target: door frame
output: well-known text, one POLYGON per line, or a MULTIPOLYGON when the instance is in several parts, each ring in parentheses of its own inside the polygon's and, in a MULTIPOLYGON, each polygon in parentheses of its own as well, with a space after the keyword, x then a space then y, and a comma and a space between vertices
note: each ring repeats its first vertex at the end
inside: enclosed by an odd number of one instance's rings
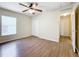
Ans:
POLYGON ((75 14, 75 51, 78 55, 79 47, 78 48, 78 43, 77 34, 78 36, 77 29, 78 31, 77 26, 79 26, 77 22, 78 22, 78 19, 76 19, 77 15, 76 12, 78 11, 79 5, 76 7, 75 14))
POLYGON ((72 18, 72 43, 73 51, 76 52, 75 49, 76 49, 75 44, 75 36, 76 38, 75 33, 75 11, 79 4, 79 3, 75 3, 72 9, 71 20, 72 18))

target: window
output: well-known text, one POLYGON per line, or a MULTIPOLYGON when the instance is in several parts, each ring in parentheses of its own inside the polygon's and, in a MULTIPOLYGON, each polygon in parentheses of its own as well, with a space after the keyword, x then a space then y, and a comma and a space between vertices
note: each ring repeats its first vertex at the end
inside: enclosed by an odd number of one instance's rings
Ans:
POLYGON ((16 34, 16 18, 7 16, 1 16, 1 36, 7 35, 16 34))

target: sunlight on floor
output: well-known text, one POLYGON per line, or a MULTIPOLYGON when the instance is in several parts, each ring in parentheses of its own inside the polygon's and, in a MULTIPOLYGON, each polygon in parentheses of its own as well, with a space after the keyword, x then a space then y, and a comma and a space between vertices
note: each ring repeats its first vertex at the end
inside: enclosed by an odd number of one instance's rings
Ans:
POLYGON ((16 44, 11 43, 11 45, 8 45, 2 46, 2 47, 1 51, 2 49, 1 53, 1 57, 16 57, 17 53, 16 52, 16 44), (4 48, 5 46, 5 50, 4 48))

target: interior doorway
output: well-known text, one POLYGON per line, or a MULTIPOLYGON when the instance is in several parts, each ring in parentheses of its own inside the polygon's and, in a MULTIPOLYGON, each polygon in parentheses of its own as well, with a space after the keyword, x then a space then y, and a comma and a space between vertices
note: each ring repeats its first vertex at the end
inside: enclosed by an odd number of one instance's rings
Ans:
MULTIPOLYGON (((69 13, 65 14, 64 14, 60 16, 60 38, 62 37, 71 39, 72 33, 72 29, 71 26, 72 28, 71 23, 72 23, 71 20, 71 14, 69 13)), ((60 39, 60 42, 61 41, 65 41, 67 39, 63 40, 65 39, 60 39)))

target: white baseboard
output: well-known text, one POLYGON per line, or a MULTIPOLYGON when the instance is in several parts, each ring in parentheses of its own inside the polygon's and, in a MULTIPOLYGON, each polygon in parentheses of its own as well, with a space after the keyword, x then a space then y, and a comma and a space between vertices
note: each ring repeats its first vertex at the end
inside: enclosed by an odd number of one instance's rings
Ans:
POLYGON ((34 36, 44 39, 56 42, 59 42, 59 38, 49 38, 41 36, 33 35, 34 36))
POLYGON ((29 36, 25 36, 20 38, 12 39, 0 41, 0 43, 3 43, 15 40, 18 40, 23 38, 33 36, 31 35, 27 35, 29 36))

